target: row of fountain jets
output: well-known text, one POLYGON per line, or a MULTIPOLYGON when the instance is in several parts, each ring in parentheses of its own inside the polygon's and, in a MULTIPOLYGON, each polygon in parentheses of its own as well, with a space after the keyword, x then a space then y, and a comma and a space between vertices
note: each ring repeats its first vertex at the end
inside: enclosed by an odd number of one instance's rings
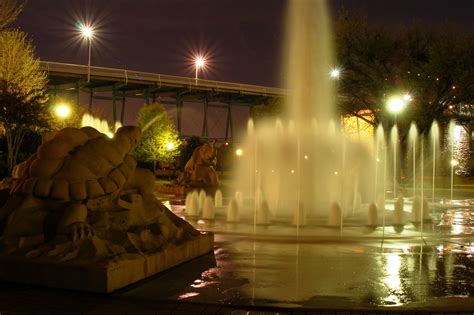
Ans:
MULTIPOLYGON (((207 220, 211 220, 215 219, 216 213, 216 208, 223 208, 223 198, 221 190, 217 190, 214 197, 207 195, 205 190, 195 190, 186 194, 185 207, 185 212, 187 217, 192 218, 201 218, 207 220)), ((422 202, 420 197, 414 197, 411 210, 413 222, 426 222, 431 221, 428 201, 425 197, 422 202)), ((244 203, 243 197, 241 192, 237 191, 234 196, 228 201, 227 210, 226 221, 230 223, 235 223, 240 222, 240 216, 239 209, 243 207, 244 203)), ((254 223, 257 225, 270 225, 271 215, 267 201, 263 199, 259 201, 254 213, 254 223)), ((399 197, 395 202, 391 220, 391 225, 404 225, 406 220, 404 212, 404 207, 405 203, 403 197, 399 197)), ((336 227, 342 227, 343 221, 343 214, 338 203, 334 202, 331 206, 328 215, 327 226, 336 227)), ((374 203, 369 205, 367 211, 367 226, 374 227, 378 225, 378 209, 385 209, 385 205, 383 199, 379 197, 378 206, 374 203)), ((303 207, 299 207, 294 213, 292 225, 302 226, 307 225, 306 218, 303 207)))

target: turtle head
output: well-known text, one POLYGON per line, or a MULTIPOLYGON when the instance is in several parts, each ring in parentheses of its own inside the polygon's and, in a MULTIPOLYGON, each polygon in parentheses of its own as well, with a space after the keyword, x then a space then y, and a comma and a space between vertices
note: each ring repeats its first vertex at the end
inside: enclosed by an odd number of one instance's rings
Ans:
POLYGON ((135 126, 121 126, 117 131, 114 136, 114 139, 116 139, 119 141, 123 141, 124 143, 128 143, 130 146, 130 151, 134 149, 137 145, 139 141, 141 134, 141 129, 135 126))

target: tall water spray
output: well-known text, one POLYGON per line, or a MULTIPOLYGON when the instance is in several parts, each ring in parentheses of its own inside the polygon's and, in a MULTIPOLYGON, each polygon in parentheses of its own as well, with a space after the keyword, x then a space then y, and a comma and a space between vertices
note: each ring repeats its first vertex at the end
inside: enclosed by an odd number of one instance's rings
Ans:
POLYGON ((430 140, 432 152, 432 200, 433 202, 435 198, 436 176, 436 166, 438 161, 437 156, 438 155, 440 151, 439 146, 439 139, 440 135, 438 123, 434 121, 430 130, 430 140))
POLYGON ((244 199, 250 199, 250 209, 242 210, 242 217, 247 212, 247 218, 256 222, 258 206, 264 201, 268 204, 270 217, 286 217, 299 228, 300 223, 306 220, 300 216, 327 217, 330 207, 336 202, 341 206, 342 216, 351 214, 362 198, 364 202, 374 201, 373 184, 368 178, 373 178, 372 170, 374 166, 373 159, 365 146, 346 139, 341 131, 340 118, 335 109, 334 80, 329 76, 334 65, 332 54, 328 14, 325 1, 298 0, 290 2, 288 10, 287 47, 285 54, 285 85, 290 91, 281 120, 250 122, 245 140, 242 148, 244 153, 239 159, 238 177, 235 189, 244 193, 244 199))
POLYGON ((312 119, 316 118, 322 130, 334 117, 334 86, 329 73, 334 66, 331 34, 328 14, 325 1, 298 0, 289 2, 286 39, 287 46, 284 58, 285 72, 287 80, 286 85, 291 91, 286 108, 288 116, 295 121, 296 127, 303 128, 310 124, 312 119))
POLYGON ((399 150, 398 148, 399 144, 399 140, 398 129, 396 125, 394 125, 391 130, 390 135, 390 141, 393 157, 392 155, 393 175, 393 198, 396 199, 397 197, 397 188, 398 172, 398 168, 399 166, 397 162, 399 159, 398 154, 399 156, 399 150))
POLYGON ((84 127, 89 126, 94 128, 100 132, 105 134, 110 137, 113 137, 113 134, 122 126, 120 122, 116 122, 112 129, 110 128, 108 124, 107 120, 98 118, 87 113, 83 115, 81 122, 81 127, 84 127))
POLYGON ((411 152, 412 176, 412 189, 413 199, 416 195, 416 158, 417 150, 418 130, 416 125, 413 121, 410 126, 409 132, 408 134, 409 140, 408 144, 409 148, 409 152, 411 152))

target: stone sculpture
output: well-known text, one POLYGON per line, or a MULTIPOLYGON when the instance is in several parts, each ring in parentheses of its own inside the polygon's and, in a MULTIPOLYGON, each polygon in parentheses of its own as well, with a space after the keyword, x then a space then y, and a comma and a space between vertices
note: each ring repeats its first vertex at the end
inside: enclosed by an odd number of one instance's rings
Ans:
POLYGON ((184 171, 178 178, 178 184, 183 185, 186 187, 199 188, 217 188, 219 185, 218 176, 215 168, 217 161, 217 151, 214 143, 206 143, 196 148, 188 162, 186 163, 184 171))
POLYGON ((138 168, 131 153, 138 142, 141 131, 136 127, 120 127, 112 140, 91 127, 77 128, 66 128, 60 131, 50 140, 39 146, 38 151, 26 161, 16 166, 13 175, 13 181, 9 199, 0 210, 0 221, 2 232, 0 253, 10 255, 59 262, 69 261, 93 263, 99 261, 118 261, 131 254, 146 255, 159 252, 172 245, 177 246, 202 235, 186 222, 176 216, 159 202, 154 195, 154 176, 150 171, 138 168))

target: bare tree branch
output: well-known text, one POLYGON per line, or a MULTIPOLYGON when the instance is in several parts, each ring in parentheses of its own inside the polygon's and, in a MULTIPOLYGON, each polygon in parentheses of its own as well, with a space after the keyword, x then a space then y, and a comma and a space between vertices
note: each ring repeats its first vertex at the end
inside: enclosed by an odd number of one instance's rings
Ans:
POLYGON ((17 0, 0 0, 0 30, 4 28, 16 19, 17 17, 22 11, 26 4, 26 0, 25 1, 17 2, 17 0))

